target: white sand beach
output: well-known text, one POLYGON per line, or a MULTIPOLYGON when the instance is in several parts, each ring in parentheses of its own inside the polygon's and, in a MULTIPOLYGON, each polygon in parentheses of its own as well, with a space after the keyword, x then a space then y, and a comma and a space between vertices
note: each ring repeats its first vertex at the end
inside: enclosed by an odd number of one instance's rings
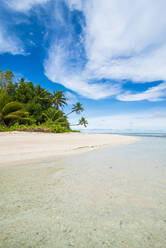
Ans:
POLYGON ((67 133, 59 134, 49 133, 27 132, 18 132, 10 132, 0 133, 0 166, 10 165, 17 164, 25 164, 31 162, 53 161, 59 156, 70 154, 80 153, 92 150, 97 149, 104 146, 115 146, 125 144, 129 144, 135 142, 139 140, 138 138, 119 135, 101 134, 74 133, 67 133))

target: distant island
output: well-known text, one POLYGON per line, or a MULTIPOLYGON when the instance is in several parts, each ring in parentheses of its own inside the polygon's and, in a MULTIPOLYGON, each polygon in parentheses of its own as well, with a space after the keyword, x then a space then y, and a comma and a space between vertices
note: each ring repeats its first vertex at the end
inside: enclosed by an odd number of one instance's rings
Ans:
POLYGON ((12 71, 8 70, 4 72, 0 69, 0 131, 28 131, 51 132, 59 133, 66 132, 72 132, 71 126, 82 125, 86 127, 88 123, 84 117, 81 117, 77 124, 70 124, 68 120, 68 116, 73 113, 80 114, 84 111, 82 104, 78 102, 75 104, 73 104, 70 112, 66 114, 63 110, 64 106, 67 105, 67 99, 63 90, 59 90, 51 92, 43 88, 38 84, 35 86, 33 82, 27 82, 24 78, 16 79, 12 71))

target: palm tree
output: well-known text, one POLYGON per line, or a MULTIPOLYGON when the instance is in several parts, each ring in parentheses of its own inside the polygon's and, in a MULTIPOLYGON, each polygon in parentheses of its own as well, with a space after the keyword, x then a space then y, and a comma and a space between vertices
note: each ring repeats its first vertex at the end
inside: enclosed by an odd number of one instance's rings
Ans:
POLYGON ((70 126, 77 126, 84 125, 82 126, 87 127, 88 123, 88 121, 83 117, 82 117, 77 124, 73 124, 70 126))
POLYGON ((20 123, 31 123, 32 121, 33 120, 29 117, 29 113, 25 111, 25 110, 22 104, 18 102, 15 101, 11 102, 3 101, 3 100, 5 97, 5 95, 1 95, 0 98, 0 124, 6 125, 8 126, 12 125, 17 122, 20 123))
POLYGON ((43 105, 41 106, 46 108, 51 107, 52 103, 51 93, 44 89, 38 84, 35 88, 35 97, 36 101, 40 103, 40 104, 43 105))
POLYGON ((63 108, 67 103, 67 99, 64 94, 63 91, 53 91, 53 104, 56 110, 59 110, 59 108, 63 108))
POLYGON ((87 127, 88 123, 88 122, 83 116, 79 121, 80 122, 77 124, 82 125, 85 127, 87 127))
POLYGON ((1 92, 7 92, 9 86, 9 89, 12 83, 13 77, 14 79, 14 75, 10 70, 6 70, 6 72, 4 72, 0 70, 0 88, 1 92))
POLYGON ((74 112, 77 114, 79 114, 84 111, 84 109, 81 103, 79 102, 75 103, 77 104, 73 104, 72 111, 67 114, 66 116, 67 116, 74 112))

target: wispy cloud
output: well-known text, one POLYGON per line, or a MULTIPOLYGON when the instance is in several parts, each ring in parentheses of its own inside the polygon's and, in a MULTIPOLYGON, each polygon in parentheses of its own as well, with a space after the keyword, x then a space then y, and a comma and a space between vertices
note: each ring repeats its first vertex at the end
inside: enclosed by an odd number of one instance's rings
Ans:
POLYGON ((101 77, 106 77, 114 79, 129 79, 135 81, 145 81, 162 80, 166 79, 166 72, 164 66, 166 51, 165 41, 166 39, 166 22, 165 18, 166 2, 163 0, 159 0, 157 3, 155 0, 137 1, 127 0, 129 1, 118 0, 104 1, 96 0, 90 0, 91 4, 87 3, 84 13, 87 21, 86 34, 86 50, 88 58, 87 68, 101 77))
MULTIPOLYGON (((33 10, 44 6, 44 16, 42 13, 42 18, 47 18, 41 23, 46 25, 48 42, 49 44, 48 55, 44 62, 45 75, 52 81, 60 83, 67 88, 72 90, 85 97, 95 99, 100 99, 108 97, 113 97, 122 101, 139 101, 143 100, 154 101, 159 101, 164 99, 166 94, 165 86, 166 78, 166 72, 165 68, 166 58, 166 20, 165 16, 166 4, 165 0, 108 0, 23 0, 2 0, 3 4, 10 11, 19 15, 27 16, 33 10), (146 83, 156 81, 161 81, 165 82, 142 92, 126 92, 123 88, 123 84, 127 81, 134 83, 146 83)), ((20 38, 7 31, 6 27, 2 19, 0 33, 0 53, 9 52, 13 54, 24 54, 23 45, 20 38)), ((37 15, 40 15, 40 11, 36 11, 37 15)))
POLYGON ((19 54, 24 54, 24 50, 22 42, 14 35, 10 34, 0 25, 0 53, 10 53, 14 55, 19 54))
POLYGON ((123 101, 137 101, 146 100, 154 102, 155 101, 160 101, 165 99, 166 97, 166 82, 159 84, 158 86, 152 87, 145 91, 141 93, 137 93, 133 94, 130 92, 126 92, 123 94, 117 96, 117 99, 123 101))
MULTIPOLYGON (((17 17, 16 16, 15 14, 19 11, 21 13, 25 14, 25 12, 30 11, 33 6, 47 3, 50 0, 3 0, 0 4, 0 32, 0 53, 10 53, 13 55, 21 54, 22 55, 26 55, 26 53, 24 49, 24 45, 22 40, 21 42, 21 37, 17 36, 12 30, 13 25, 16 24, 20 23, 25 22, 26 18, 24 19, 22 15, 19 19, 19 14, 16 19, 15 17, 13 20, 18 22, 14 23, 13 23, 6 18, 7 17, 11 15, 11 20, 13 16, 17 17), (5 15, 4 13, 6 13, 6 17, 5 15)), ((32 45, 32 40, 31 43, 32 45)))
POLYGON ((35 5, 48 3, 47 2, 50 0, 5 0, 5 1, 8 6, 16 11, 28 11, 35 5))
POLYGON ((76 9, 82 11, 83 9, 83 5, 84 5, 82 0, 66 0, 67 5, 68 5, 71 10, 76 9))
MULTIPOLYGON (((57 55, 57 48, 53 49, 53 42, 51 45, 45 68, 46 74, 53 82, 58 81, 82 95, 95 99, 102 98, 119 94, 121 83, 117 89, 112 82, 116 81, 129 80, 135 83, 140 82, 145 83, 160 80, 166 80, 166 72, 165 68, 166 48, 165 44, 166 38, 166 20, 165 18, 166 4, 165 0, 154 1, 156 0, 136 1, 130 0, 126 1, 122 0, 91 0, 87 1, 73 0, 66 0, 71 15, 73 9, 81 11, 85 20, 86 25, 82 27, 82 33, 80 37, 80 41, 83 45, 85 50, 84 58, 86 58, 86 62, 82 68, 81 61, 77 61, 77 65, 73 70, 71 76, 70 54, 66 60, 66 52, 71 51, 74 41, 70 44, 62 56, 64 56, 60 61, 61 65, 59 64, 59 58, 57 55), (107 79, 108 84, 103 83, 103 79, 107 79), (90 84, 96 82, 97 78, 98 84, 90 84), (79 62, 81 65, 78 69, 79 62)), ((158 92, 159 96, 153 97, 151 91, 148 90, 141 94, 130 94, 130 100, 132 99, 161 100, 162 89, 153 88, 153 92, 158 92), (148 98, 143 95, 150 95, 148 98)), ((121 95, 117 99, 127 101, 128 98, 121 95)), ((65 43, 66 37, 59 42, 65 43)), ((79 53, 79 49, 77 49, 77 57, 79 53)), ((73 27, 71 22, 71 27, 71 31, 73 27)))
POLYGON ((116 95, 121 92, 120 86, 109 82, 99 83, 89 83, 88 77, 87 79, 88 73, 85 71, 81 71, 79 67, 77 69, 77 62, 72 64, 70 60, 71 60, 72 54, 72 50, 70 51, 66 50, 64 46, 60 45, 55 45, 50 48, 49 53, 48 59, 45 62, 45 73, 48 78, 54 82, 59 82, 64 86, 78 93, 79 94, 92 99, 100 99, 104 98, 108 96, 116 95))

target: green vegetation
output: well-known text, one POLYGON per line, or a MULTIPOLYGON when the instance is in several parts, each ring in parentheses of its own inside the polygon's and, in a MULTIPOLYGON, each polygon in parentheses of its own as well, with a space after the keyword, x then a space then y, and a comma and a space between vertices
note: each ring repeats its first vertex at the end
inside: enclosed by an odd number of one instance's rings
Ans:
MULTIPOLYGON (((78 102, 78 103, 72 105, 71 111, 67 114, 64 113, 63 109, 67 104, 67 99, 63 91, 53 91, 53 94, 47 90, 42 88, 39 84, 35 86, 32 82, 26 82, 23 78, 19 80, 15 80, 15 76, 12 72, 8 70, 4 72, 0 70, 0 131, 11 131, 15 130, 26 131, 58 132, 67 132, 72 131, 70 128, 70 124, 67 119, 68 115, 74 113, 79 114, 84 111, 82 104, 78 102)), ((86 127, 88 123, 83 116, 76 125, 83 125, 86 127)))

